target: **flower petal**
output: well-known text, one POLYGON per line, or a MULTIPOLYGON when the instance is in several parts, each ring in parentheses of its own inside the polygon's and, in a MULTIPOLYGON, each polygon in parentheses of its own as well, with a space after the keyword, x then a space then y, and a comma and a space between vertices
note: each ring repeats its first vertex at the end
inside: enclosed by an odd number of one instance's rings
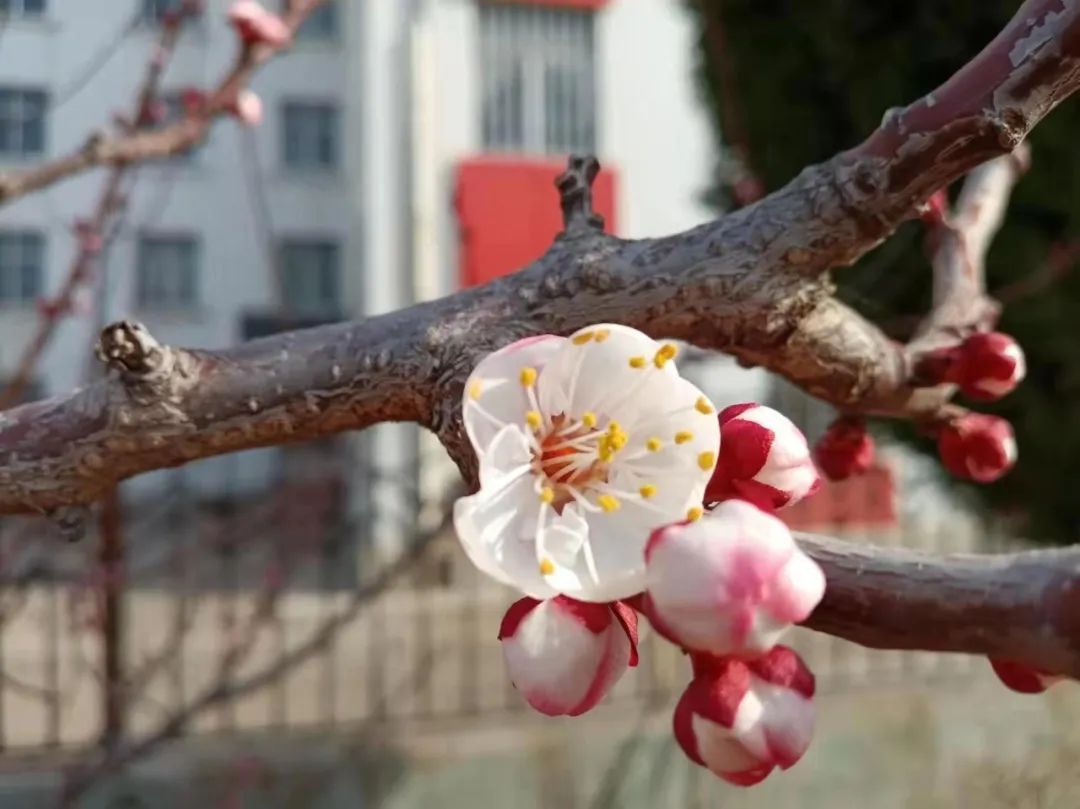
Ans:
POLYGON ((534 538, 541 503, 535 494, 533 477, 523 474, 504 483, 485 486, 476 494, 458 499, 454 507, 454 525, 461 544, 470 560, 483 572, 503 583, 521 590, 528 596, 541 599, 555 595, 555 590, 545 582, 538 569, 533 542, 521 541, 534 538))
POLYGON ((559 568, 573 568, 588 534, 588 524, 582 516, 577 505, 571 504, 564 508, 562 514, 556 515, 548 522, 537 545, 538 562, 542 562, 545 557, 550 559, 559 568))
POLYGON ((526 389, 520 382, 522 368, 542 369, 567 341, 552 334, 517 341, 485 357, 476 367, 466 383, 463 402, 463 418, 467 434, 478 455, 483 456, 497 433, 506 424, 525 425, 525 413, 531 408, 526 389))
POLYGON ((578 416, 587 411, 607 414, 617 420, 625 419, 624 410, 633 412, 659 404, 665 392, 664 386, 656 384, 658 378, 677 379, 678 374, 673 363, 665 360, 659 365, 654 361, 662 345, 636 329, 616 324, 596 324, 571 335, 541 373, 542 406, 552 414, 557 414, 556 403, 564 404, 570 415, 578 416), (631 366, 632 359, 640 367, 631 366))
POLYGON ((479 472, 481 488, 506 484, 506 476, 518 476, 528 473, 532 455, 528 437, 522 428, 514 424, 508 424, 497 432, 489 444, 487 450, 480 458, 480 468, 479 472))

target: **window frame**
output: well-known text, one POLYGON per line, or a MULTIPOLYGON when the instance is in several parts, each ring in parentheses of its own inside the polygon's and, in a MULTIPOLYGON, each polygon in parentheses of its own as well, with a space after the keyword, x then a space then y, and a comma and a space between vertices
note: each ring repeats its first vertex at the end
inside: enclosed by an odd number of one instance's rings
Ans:
MULTIPOLYGON (((301 45, 340 44, 342 40, 342 7, 338 0, 324 0, 309 16, 305 22, 296 32, 294 36, 294 42, 301 45), (328 31, 319 28, 316 33, 311 33, 310 22, 324 13, 330 18, 330 27, 328 31), (305 34, 305 30, 310 32, 305 34)), ((285 10, 289 0, 281 0, 280 12, 285 10)))
POLYGON ((276 256, 282 292, 289 307, 302 316, 321 318, 336 318, 342 316, 344 308, 341 304, 344 277, 343 268, 344 240, 338 235, 327 233, 292 233, 279 237, 276 246, 276 256), (327 286, 328 280, 331 293, 326 299, 311 306, 297 300, 300 296, 295 294, 290 285, 290 267, 287 253, 292 249, 298 251, 327 248, 332 260, 327 264, 323 265, 318 269, 330 271, 316 284, 321 287, 327 286))
POLYGON ((15 161, 42 157, 48 153, 50 95, 47 89, 41 86, 14 84, 0 84, 0 109, 5 114, 0 114, 0 130, 11 126, 14 131, 12 139, 19 142, 16 150, 6 150, 0 147, 0 161, 15 161), (32 119, 27 117, 25 109, 30 98, 40 105, 40 141, 37 148, 28 150, 25 145, 28 126, 32 124, 32 119), (10 125, 6 113, 8 103, 14 103, 18 110, 18 123, 14 120, 16 116, 12 116, 10 125), (4 99, 5 94, 11 94, 10 102, 4 99))
POLYGON ((135 308, 140 311, 159 313, 190 313, 198 310, 202 302, 200 286, 201 276, 200 270, 203 246, 201 236, 195 231, 140 231, 136 242, 134 290, 134 300, 135 308), (148 281, 148 252, 170 244, 190 246, 190 280, 184 285, 190 287, 190 298, 182 300, 151 300, 146 293, 150 288, 148 281))
MULTIPOLYGON (((280 161, 286 171, 298 173, 332 173, 340 170, 343 162, 342 147, 342 105, 335 99, 308 97, 285 97, 280 100, 280 161), (300 111, 328 113, 330 142, 328 162, 303 160, 299 162, 294 154, 290 159, 290 123, 293 119, 290 114, 300 111)), ((316 133, 314 137, 309 135, 308 141, 317 141, 322 133, 316 133)))
POLYGON ((47 267, 47 258, 48 242, 47 235, 43 230, 32 227, 0 227, 0 308, 22 308, 33 306, 43 294, 47 267), (17 274, 22 276, 16 280, 9 278, 9 267, 5 261, 6 255, 15 245, 5 245, 5 239, 16 239, 20 242, 16 248, 19 254, 17 274), (37 251, 37 263, 32 269, 32 281, 27 285, 26 271, 28 267, 25 255, 29 242, 37 251), (8 289, 16 286, 22 287, 17 295, 8 295, 8 289))
POLYGON ((0 18, 7 14, 7 20, 24 19, 43 19, 48 12, 48 0, 0 0, 0 18), (40 2, 41 8, 37 10, 29 11, 26 10, 27 1, 40 2), (3 3, 9 4, 9 8, 5 9, 3 3), (11 6, 17 6, 17 10, 12 10, 11 6))
POLYGON ((486 152, 551 156, 573 153, 595 153, 599 139, 598 95, 599 89, 597 29, 594 10, 511 4, 480 4, 479 9, 477 58, 479 63, 479 123, 482 147, 486 152))

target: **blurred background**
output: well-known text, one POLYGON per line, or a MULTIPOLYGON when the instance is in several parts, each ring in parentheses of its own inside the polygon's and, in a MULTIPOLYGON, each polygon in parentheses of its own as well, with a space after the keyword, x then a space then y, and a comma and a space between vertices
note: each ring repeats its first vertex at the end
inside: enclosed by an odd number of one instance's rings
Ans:
MULTIPOLYGON (((670 713, 688 678, 688 666, 670 646, 645 636, 641 663, 598 710, 572 721, 532 714, 507 681, 495 633, 513 594, 479 577, 458 549, 446 517, 461 484, 438 443, 409 425, 385 425, 361 434, 210 459, 128 480, 95 514, 80 542, 68 543, 66 526, 36 518, 0 521, 0 807, 537 807, 1068 807, 1080 802, 1078 696, 1065 685, 1042 697, 1019 697, 999 686, 984 659, 873 651, 799 629, 793 640, 819 678, 816 742, 800 765, 747 792, 723 784, 685 759, 670 737, 670 713)), ((594 203, 613 233, 638 239, 685 229, 755 199, 873 130, 886 110, 924 94, 979 50, 1015 11, 1016 3, 723 0, 327 0, 302 27, 291 50, 259 71, 252 85, 263 103, 258 127, 222 120, 191 153, 126 169, 93 171, 0 208, 0 385, 11 376, 83 251, 78 222, 104 211, 103 243, 18 397, 25 400, 66 392, 94 374, 90 350, 101 322, 136 317, 165 343, 215 348, 289 329, 384 312, 500 277, 542 254, 561 226, 554 180, 572 151, 600 156, 594 203)), ((997 407, 1017 428, 1021 463, 1002 483, 973 493, 948 482, 918 437, 885 424, 874 469, 784 513, 791 526, 881 544, 966 553, 1077 540, 1080 358, 1075 339, 1080 198, 1077 104, 1071 102, 1035 131, 1032 172, 1020 183, 989 261, 990 289, 1007 303, 1003 325, 1027 350, 1029 381, 997 407)), ((0 0, 0 174, 70 152, 132 105, 172 0, 0 0)), ((851 270, 837 273, 845 298, 902 339, 925 308, 930 275, 915 222, 851 270)), ((236 56, 225 0, 210 0, 184 29, 161 84, 160 126, 184 115, 183 91, 213 86, 236 56)), ((688 350, 682 368, 721 405, 757 399, 784 410, 814 440, 836 414, 765 372, 688 350)))

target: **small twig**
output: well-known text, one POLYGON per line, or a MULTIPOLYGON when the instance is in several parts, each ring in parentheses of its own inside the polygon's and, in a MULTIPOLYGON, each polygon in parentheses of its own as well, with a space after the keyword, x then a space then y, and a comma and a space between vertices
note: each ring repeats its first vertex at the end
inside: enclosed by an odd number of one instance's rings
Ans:
MULTIPOLYGON (((0 205, 97 166, 106 165, 118 166, 167 157, 187 151, 205 138, 211 126, 217 119, 229 115, 238 93, 246 87, 257 69, 280 51, 267 45, 243 46, 233 65, 210 94, 197 114, 188 116, 168 126, 153 130, 136 129, 111 135, 102 134, 92 137, 82 147, 67 155, 32 167, 0 175, 0 205)), ((282 20, 294 33, 309 15, 325 0, 292 0, 282 20)))

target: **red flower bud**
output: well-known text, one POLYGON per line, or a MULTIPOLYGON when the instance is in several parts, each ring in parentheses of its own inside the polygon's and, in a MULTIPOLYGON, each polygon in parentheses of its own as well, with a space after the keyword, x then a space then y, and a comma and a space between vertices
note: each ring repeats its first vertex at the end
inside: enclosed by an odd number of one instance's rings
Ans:
POLYGON ((1003 333, 975 333, 961 345, 948 375, 949 380, 958 384, 964 394, 970 398, 984 400, 996 400, 1011 392, 1025 376, 1026 366, 1023 351, 1013 338, 1003 333))
POLYGON ((938 437, 939 454, 945 467, 958 477, 984 483, 995 481, 1011 469, 1016 460, 1017 452, 1013 431, 1008 421, 999 417, 986 414, 968 413, 941 427, 938 437))
POLYGON ((676 740, 689 758, 735 786, 751 786, 763 780, 778 766, 783 769, 793 766, 804 754, 812 738, 814 721, 813 697, 815 688, 814 676, 794 651, 778 645, 764 656, 750 661, 728 658, 694 656, 695 677, 684 693, 675 710, 673 723, 676 740))
POLYGON ((1063 677, 1020 663, 990 658, 990 662, 994 672, 1006 687, 1019 693, 1030 694, 1041 693, 1057 682, 1062 681, 1063 677))
POLYGON ((835 420, 818 442, 814 451, 814 459, 818 467, 829 479, 839 481, 866 472, 873 464, 875 453, 875 447, 872 437, 867 433, 865 420, 845 417, 835 420))

